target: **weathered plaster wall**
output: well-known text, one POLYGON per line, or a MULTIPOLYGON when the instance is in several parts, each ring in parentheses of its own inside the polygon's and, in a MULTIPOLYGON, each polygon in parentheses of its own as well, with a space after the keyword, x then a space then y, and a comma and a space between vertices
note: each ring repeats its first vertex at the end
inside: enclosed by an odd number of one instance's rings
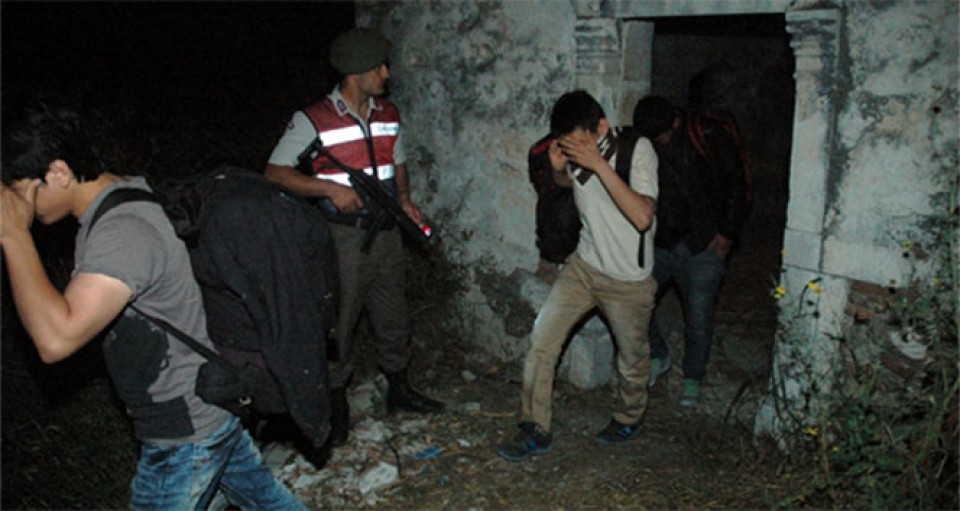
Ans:
MULTIPOLYGON (((823 410, 818 390, 828 392, 839 354, 835 336, 841 335, 852 320, 843 314, 851 284, 857 280, 898 288, 915 279, 929 283, 937 273, 944 271, 945 255, 956 248, 956 233, 941 228, 952 213, 948 210, 950 186, 957 178, 958 3, 952 0, 933 0, 922 2, 844 2, 838 9, 788 13, 798 60, 794 149, 784 258, 786 303, 797 304, 806 287, 810 306, 796 320, 780 317, 788 330, 775 349, 773 388, 783 388, 785 401, 803 416, 814 416, 823 410), (821 295, 810 293, 809 282, 818 279, 821 295)), ((758 416, 757 431, 773 432, 780 429, 770 398, 758 416)))
MULTIPOLYGON (((576 31, 595 26, 616 36, 616 27, 606 20, 674 15, 786 12, 797 64, 797 89, 783 281, 795 296, 806 282, 820 277, 825 294, 817 299, 818 319, 810 324, 813 374, 826 368, 831 356, 821 334, 835 331, 842 315, 849 278, 881 283, 906 281, 918 258, 902 258, 902 243, 909 239, 929 255, 944 248, 933 243, 929 220, 946 180, 957 175, 957 1, 949 0, 917 2, 741 1, 515 1, 467 2, 359 0, 357 8, 359 26, 376 26, 395 41, 392 96, 404 114, 414 191, 423 208, 440 228, 444 252, 451 260, 468 268, 468 289, 458 302, 460 323, 477 344, 502 357, 516 359, 525 353, 532 322, 547 287, 531 275, 537 259, 533 238, 534 195, 526 179, 525 150, 545 131, 552 102, 562 93, 591 80, 576 70, 588 56, 576 31)), ((595 91, 605 106, 616 100, 616 90, 595 91)), ((639 75, 628 88, 634 94, 648 83, 639 75)), ((793 379, 796 395, 804 393, 805 378, 793 379)), ((930 271, 934 256, 920 261, 920 271, 930 271)))
POLYGON ((828 184, 829 204, 824 224, 826 235, 823 268, 827 273, 878 283, 909 281, 915 263, 920 274, 929 274, 934 258, 902 257, 904 241, 929 254, 942 249, 925 221, 946 205, 936 203, 946 190, 947 179, 957 171, 957 1, 937 0, 928 2, 851 2, 847 10, 846 35, 850 58, 841 70, 850 92, 838 119, 835 155, 836 168, 828 184))
POLYGON ((461 326, 482 346, 498 356, 515 359, 524 355, 537 306, 548 291, 546 285, 531 275, 539 258, 533 240, 535 195, 527 180, 526 153, 530 145, 547 131, 550 108, 557 97, 572 88, 575 81, 574 36, 575 13, 572 2, 554 1, 544 3, 511 0, 486 2, 357 2, 358 25, 379 27, 395 44, 391 69, 395 79, 390 93, 404 117, 414 192, 422 208, 441 229, 442 247, 449 259, 468 268, 468 290, 459 302, 461 326))
POLYGON ((585 16, 614 16, 620 18, 643 17, 685 16, 705 15, 731 15, 749 13, 783 13, 791 0, 576 0, 578 7, 578 14, 585 16))
MULTIPOLYGON (((563 93, 577 87, 589 88, 614 118, 625 116, 616 110, 622 70, 618 54, 624 46, 644 59, 652 27, 621 30, 616 17, 641 15, 631 3, 582 2, 574 0, 465 2, 389 2, 360 0, 357 5, 358 26, 376 26, 395 42, 391 67, 393 79, 391 95, 404 115, 414 190, 422 207, 440 227, 444 253, 453 261, 468 267, 468 289, 459 301, 459 324, 482 346, 498 356, 517 360, 526 352, 532 321, 549 288, 531 274, 538 260, 533 238, 535 194, 527 181, 525 156, 529 145, 545 132, 552 103, 563 93)), ((690 13, 747 12, 759 4, 760 12, 781 9, 784 2, 652 2, 640 3, 652 16, 675 7, 690 13)), ((581 336, 602 342, 572 343, 571 352, 586 351, 588 360, 609 360, 613 352, 602 324, 594 319, 583 328, 581 336)), ((576 356, 563 370, 590 385, 607 380, 593 364, 576 368, 576 356)), ((649 90, 649 64, 626 74, 634 95, 649 90)))

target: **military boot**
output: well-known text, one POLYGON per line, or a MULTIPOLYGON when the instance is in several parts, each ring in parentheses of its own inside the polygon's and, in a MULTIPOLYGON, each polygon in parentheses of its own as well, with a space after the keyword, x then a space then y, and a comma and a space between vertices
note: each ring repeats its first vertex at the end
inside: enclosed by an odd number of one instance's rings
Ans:
POLYGON ((350 417, 349 404, 346 395, 346 387, 340 387, 331 389, 331 428, 329 436, 330 443, 334 446, 340 446, 346 443, 349 437, 350 421, 350 417))
POLYGON ((444 404, 438 401, 429 398, 415 391, 410 387, 405 370, 394 373, 385 373, 388 381, 387 406, 387 412, 391 414, 404 411, 416 413, 438 413, 444 411, 444 404))

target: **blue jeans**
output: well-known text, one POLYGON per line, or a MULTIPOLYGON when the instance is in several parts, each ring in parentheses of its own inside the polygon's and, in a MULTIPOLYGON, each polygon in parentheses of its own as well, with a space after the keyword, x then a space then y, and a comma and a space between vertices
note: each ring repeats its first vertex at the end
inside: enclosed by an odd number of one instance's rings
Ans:
MULTIPOLYGON (((682 302, 684 321, 684 346, 683 369, 684 377, 699 381, 704 377, 709 359, 713 332, 712 318, 716 300, 725 271, 726 262, 711 247, 694 255, 684 242, 671 249, 655 248, 654 278, 657 282, 657 304, 672 284, 676 284, 682 302)), ((651 323, 650 345, 652 358, 664 358, 669 355, 668 346, 659 326, 661 312, 659 306, 651 323)))
POLYGON ((229 501, 242 509, 273 510, 303 510, 307 509, 294 495, 275 478, 264 464, 259 451, 236 417, 231 416, 222 427, 207 437, 195 443, 167 446, 142 444, 141 455, 132 485, 133 492, 131 505, 133 509, 180 510, 202 510, 207 508, 218 489, 222 490, 229 501))

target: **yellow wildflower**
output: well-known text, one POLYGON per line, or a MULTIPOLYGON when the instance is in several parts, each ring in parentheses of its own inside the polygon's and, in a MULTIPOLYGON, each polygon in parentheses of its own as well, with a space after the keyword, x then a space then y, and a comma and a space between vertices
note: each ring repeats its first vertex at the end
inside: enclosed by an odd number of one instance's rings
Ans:
POLYGON ((806 428, 805 433, 811 436, 817 437, 818 433, 819 433, 818 428, 814 426, 811 426, 806 428))
POLYGON ((910 249, 912 246, 912 242, 908 239, 909 240, 904 240, 902 243, 902 247, 905 249, 910 249))
POLYGON ((807 283, 807 287, 814 293, 819 296, 822 292, 822 289, 817 281, 811 281, 807 283))
POLYGON ((772 295, 775 300, 779 300, 780 299, 785 295, 787 291, 785 287, 781 285, 779 286, 778 286, 773 290, 772 295))

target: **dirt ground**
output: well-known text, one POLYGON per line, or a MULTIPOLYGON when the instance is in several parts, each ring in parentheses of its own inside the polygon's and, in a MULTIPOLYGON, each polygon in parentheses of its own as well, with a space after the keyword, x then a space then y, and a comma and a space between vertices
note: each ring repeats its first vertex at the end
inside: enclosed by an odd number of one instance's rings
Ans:
MULTIPOLYGON (((301 460, 287 458, 280 471, 302 498, 317 508, 364 507, 395 509, 562 509, 768 507, 786 494, 775 473, 751 445, 746 429, 735 421, 725 423, 710 408, 683 410, 675 404, 671 386, 652 393, 644 436, 624 446, 608 447, 597 445, 593 435, 606 424, 614 397, 609 388, 583 392, 561 383, 556 390, 555 446, 552 452, 524 463, 509 463, 495 455, 496 444, 515 429, 519 390, 517 367, 473 366, 477 379, 469 381, 452 369, 437 369, 422 388, 447 402, 449 410, 444 414, 424 419, 410 416, 387 417, 380 414, 358 420, 349 444, 337 449, 325 469, 317 473, 301 460), (398 468, 399 477, 376 480, 376 470, 383 462, 398 468), (382 435, 383 441, 370 441, 382 435)), ((439 362, 454 361, 455 354, 446 352, 439 362)))
MULTIPOLYGON (((716 338, 700 405, 683 409, 676 403, 682 376, 677 362, 666 380, 651 391, 644 435, 624 446, 598 446, 593 437, 607 422, 616 396, 610 386, 585 391, 559 381, 554 393, 554 449, 549 454, 519 463, 503 461, 494 453, 498 443, 515 431, 519 410, 521 361, 499 362, 459 340, 463 333, 436 331, 426 321, 416 322, 416 355, 410 374, 416 387, 448 404, 446 413, 429 417, 385 415, 381 395, 384 385, 371 366, 361 372, 351 390, 354 426, 348 445, 335 449, 321 471, 304 461, 289 444, 274 442, 263 446, 266 458, 283 480, 314 509, 619 509, 791 507, 792 484, 802 478, 764 445, 755 445, 751 432, 754 412, 766 388, 770 351, 776 325, 776 308, 768 293, 779 270, 781 224, 773 214, 754 215, 746 230, 740 250, 733 255, 716 310, 716 338)), ((15 314, 8 301, 4 306, 3 415, 3 509, 69 509, 125 507, 137 455, 130 428, 104 374, 94 344, 77 361, 44 368, 14 323, 15 314)), ((678 360, 682 353, 681 313, 675 292, 662 303, 672 355, 678 360)), ((450 299, 443 289, 413 289, 413 309, 443 309, 436 303, 450 299)), ((430 282, 417 282, 417 272, 412 272, 411 287, 435 288, 436 269, 430 269, 430 282)))
MULTIPOLYGON (((790 502, 791 478, 781 457, 764 445, 756 445, 751 434, 753 415, 766 386, 769 354, 775 327, 775 311, 768 289, 779 262, 780 249, 760 230, 744 238, 744 249, 734 257, 717 310, 717 336, 701 402, 691 409, 677 404, 682 375, 676 363, 668 378, 651 391, 643 436, 623 446, 600 446, 593 436, 607 424, 616 395, 610 385, 587 391, 559 381, 554 391, 554 448, 550 453, 516 464, 499 459, 494 450, 500 441, 513 434, 519 415, 521 361, 498 362, 459 342, 422 335, 412 373, 417 387, 448 404, 446 413, 425 417, 411 415, 389 416, 383 412, 382 393, 386 385, 371 367, 350 390, 354 425, 349 443, 334 450, 322 470, 317 470, 284 443, 265 446, 266 458, 280 475, 312 508, 457 509, 570 509, 771 508, 790 502)), ((672 354, 682 354, 680 308, 674 292, 664 302, 672 354)))
MULTIPOLYGON (((777 238, 756 221, 747 230, 741 250, 733 256, 716 314, 716 339, 701 402, 692 409, 676 404, 683 374, 677 366, 651 393, 644 434, 627 445, 613 447, 597 445, 593 436, 606 425, 616 396, 610 386, 585 391, 559 381, 554 391, 554 448, 549 454, 516 464, 501 460, 495 453, 496 445, 515 430, 519 412, 521 361, 500 362, 459 340, 457 333, 429 330, 429 322, 417 322, 417 348, 410 375, 417 388, 447 403, 447 412, 435 416, 385 415, 381 396, 385 385, 372 367, 363 367, 351 390, 353 429, 348 444, 334 450, 321 471, 306 462, 288 443, 272 442, 262 446, 267 460, 285 482, 314 509, 573 509, 752 508, 791 507, 792 484, 799 478, 777 453, 753 442, 752 418, 766 385, 776 312, 768 293, 781 258, 777 238)), ((3 509, 80 509, 125 507, 138 452, 127 421, 96 358, 97 346, 83 352, 81 359, 62 366, 41 366, 12 322, 13 312, 8 301, 4 307, 3 426, 3 509)), ((664 303, 672 355, 682 354, 680 310, 673 292, 664 303)), ((426 301, 443 299, 443 290, 413 293, 426 301)), ((414 301, 414 308, 435 306, 414 301)), ((413 279, 412 286, 430 285, 413 279)))
MULTIPOLYGON (((753 414, 766 386, 770 350, 775 328, 775 307, 768 294, 779 270, 782 220, 766 211, 750 220, 740 251, 734 254, 716 312, 716 339, 701 402, 696 408, 681 408, 676 401, 682 376, 677 363, 667 379, 651 392, 644 434, 626 446, 598 446, 593 436, 606 425, 616 397, 611 387, 583 391, 560 381, 555 388, 554 423, 555 446, 550 454, 519 463, 504 462, 495 453, 496 444, 514 432, 520 404, 520 361, 495 361, 457 339, 461 334, 422 330, 425 322, 417 324, 417 353, 410 376, 416 387, 448 404, 445 414, 427 417, 385 415, 374 370, 359 377, 351 392, 355 407, 353 432, 349 443, 335 450, 321 471, 308 464, 286 443, 265 444, 265 456, 281 477, 314 509, 576 509, 751 508, 790 507, 793 477, 777 454, 754 444, 751 433, 753 414)), ((98 362, 75 361, 56 367, 41 367, 28 342, 14 324, 15 314, 8 299, 4 304, 2 509, 81 509, 126 507, 138 450, 128 423, 98 362)), ((677 297, 671 293, 664 304, 671 328, 669 340, 675 360, 682 354, 681 321, 677 297)), ((97 345, 85 351, 87 361, 97 359, 97 345)))
MULTIPOLYGON (((716 313, 717 337, 700 405, 687 410, 675 403, 682 376, 677 368, 652 392, 643 436, 625 446, 603 447, 593 437, 607 422, 615 398, 611 387, 583 391, 561 382, 555 388, 553 452, 524 463, 508 463, 495 454, 496 445, 516 428, 520 396, 520 360, 503 364, 456 340, 457 334, 418 331, 416 359, 410 375, 416 387, 448 404, 446 413, 430 417, 386 416, 373 371, 354 385, 351 396, 356 407, 350 443, 333 451, 322 471, 310 466, 285 443, 273 443, 263 446, 269 464, 315 509, 557 509, 770 508, 789 500, 791 477, 778 456, 752 443, 752 415, 765 388, 769 354, 775 327, 775 310, 768 292, 779 270, 782 215, 756 212, 747 227, 741 250, 734 255, 716 313)), ((88 104, 105 106, 125 135, 115 152, 129 151, 133 164, 148 163, 159 169, 190 169, 221 156, 225 161, 262 163, 289 112, 317 90, 318 78, 304 71, 314 67, 317 54, 266 50, 239 58, 221 58, 219 40, 216 60, 197 52, 197 69, 217 71, 214 60, 232 64, 220 73, 198 78, 188 73, 191 67, 158 65, 152 59, 138 58, 148 70, 161 69, 160 77, 143 70, 122 94, 98 86, 102 66, 112 74, 130 65, 111 66, 110 53, 82 52, 70 66, 49 64, 67 48, 88 36, 53 37, 100 18, 95 11, 79 22, 55 9, 26 9, 31 3, 22 3, 20 26, 49 25, 42 20, 70 20, 38 42, 33 31, 23 31, 20 51, 3 54, 20 79, 5 81, 4 96, 64 95, 63 84, 93 90, 83 97, 88 104), (273 69, 268 62, 303 59, 295 74, 273 69), (284 76, 283 87, 263 86, 263 76, 284 76), (163 112, 156 122, 145 122, 143 112, 163 112)), ((10 299, 2 302, 2 509, 98 509, 126 507, 138 452, 129 424, 103 370, 98 345, 92 345, 68 362, 44 367, 17 323, 10 299)), ((664 304, 674 321, 670 341, 674 356, 681 353, 679 312, 674 294, 664 304)), ((53 233, 56 252, 71 253, 72 234, 53 233)), ((175 48, 167 62, 178 62, 194 51, 179 51, 167 36, 156 46, 175 48)))

